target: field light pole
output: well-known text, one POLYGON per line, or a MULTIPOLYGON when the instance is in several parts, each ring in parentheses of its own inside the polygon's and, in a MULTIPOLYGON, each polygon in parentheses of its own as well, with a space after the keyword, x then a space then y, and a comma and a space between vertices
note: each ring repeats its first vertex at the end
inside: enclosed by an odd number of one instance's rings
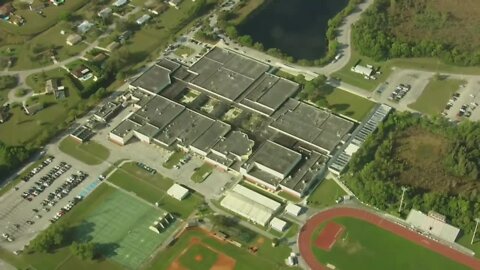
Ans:
POLYGON ((477 231, 478 225, 480 221, 480 218, 475 218, 476 225, 475 228, 471 241, 471 245, 473 245, 474 239, 477 231))
POLYGON ((405 193, 408 189, 407 187, 403 186, 401 188, 402 190, 402 194, 399 208, 398 212, 401 212, 402 210, 402 209, 404 198, 405 193))

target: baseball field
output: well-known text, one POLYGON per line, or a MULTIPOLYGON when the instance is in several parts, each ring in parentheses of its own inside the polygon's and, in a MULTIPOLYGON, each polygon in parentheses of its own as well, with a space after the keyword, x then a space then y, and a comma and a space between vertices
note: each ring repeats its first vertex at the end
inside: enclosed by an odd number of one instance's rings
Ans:
POLYGON ((194 229, 185 231, 176 242, 157 255, 146 268, 149 270, 186 270, 190 269, 201 270, 235 270, 268 269, 291 269, 286 266, 284 262, 289 253, 289 248, 285 247, 272 247, 271 242, 262 238, 257 240, 254 244, 258 247, 258 252, 252 252, 248 251, 247 247, 238 247, 226 241, 218 239, 208 232, 198 229, 194 229))

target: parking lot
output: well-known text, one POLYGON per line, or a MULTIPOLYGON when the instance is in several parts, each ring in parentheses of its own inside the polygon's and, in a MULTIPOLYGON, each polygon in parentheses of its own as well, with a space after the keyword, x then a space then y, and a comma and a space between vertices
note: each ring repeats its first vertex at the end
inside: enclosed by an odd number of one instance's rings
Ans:
POLYGON ((34 170, 26 180, 21 182, 13 189, 0 198, 0 232, 3 236, 0 240, 2 247, 14 252, 21 251, 28 242, 35 237, 38 232, 46 228, 54 221, 60 218, 63 214, 72 209, 79 199, 74 199, 81 193, 86 194, 83 190, 98 181, 98 175, 109 166, 97 166, 94 168, 83 165, 82 163, 62 154, 58 154, 49 162, 44 163, 43 168, 34 170))
POLYGON ((376 89, 374 93, 377 101, 402 110, 410 110, 407 105, 415 102, 422 93, 429 82, 431 75, 427 73, 420 73, 409 70, 402 70, 398 72, 394 72, 387 82, 376 89), (409 91, 396 90, 403 87, 402 86, 409 86, 409 91), (395 91, 399 93, 392 98, 395 91))
POLYGON ((466 84, 461 87, 457 93, 456 97, 452 97, 450 104, 449 109, 445 111, 445 115, 449 118, 455 120, 462 120, 463 118, 467 118, 473 121, 477 121, 480 120, 480 108, 477 107, 480 103, 480 80, 469 79, 466 84), (462 107, 464 108, 462 111, 462 107))

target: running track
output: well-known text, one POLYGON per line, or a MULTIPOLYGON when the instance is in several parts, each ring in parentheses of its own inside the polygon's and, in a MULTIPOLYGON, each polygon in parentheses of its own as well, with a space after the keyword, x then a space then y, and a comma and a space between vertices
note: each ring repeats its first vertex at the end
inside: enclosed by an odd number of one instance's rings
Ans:
POLYGON ((425 247, 467 266, 473 269, 480 269, 480 260, 478 260, 473 257, 466 255, 432 240, 431 240, 383 218, 367 211, 354 208, 344 207, 326 210, 312 217, 302 228, 299 237, 299 249, 301 255, 311 269, 318 270, 326 270, 328 269, 316 259, 311 248, 311 242, 313 238, 313 233, 319 225, 327 220, 339 217, 351 217, 362 220, 375 225, 425 247))

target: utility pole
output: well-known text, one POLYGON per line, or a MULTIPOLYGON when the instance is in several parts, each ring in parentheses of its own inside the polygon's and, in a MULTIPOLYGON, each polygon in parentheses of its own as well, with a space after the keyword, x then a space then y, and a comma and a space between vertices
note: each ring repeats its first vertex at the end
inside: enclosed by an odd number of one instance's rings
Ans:
POLYGON ((476 225, 474 231, 471 241, 471 245, 473 245, 473 244, 477 230, 480 220, 480 218, 475 218, 476 225))
POLYGON ((401 188, 402 190, 402 194, 400 203, 398 211, 399 213, 400 211, 401 213, 402 209, 404 198, 405 193, 408 189, 407 187, 403 186, 401 188))

